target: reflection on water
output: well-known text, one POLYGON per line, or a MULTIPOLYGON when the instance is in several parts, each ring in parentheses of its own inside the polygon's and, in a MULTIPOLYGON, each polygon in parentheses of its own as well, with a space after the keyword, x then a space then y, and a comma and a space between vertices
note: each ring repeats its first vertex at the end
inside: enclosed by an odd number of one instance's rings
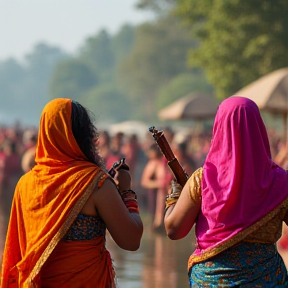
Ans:
POLYGON ((155 233, 150 231, 150 227, 144 223, 144 232, 140 247, 138 251, 134 252, 125 251, 118 247, 108 235, 107 238, 107 246, 113 258, 118 281, 119 288, 184 288, 189 286, 187 271, 187 264, 188 258, 194 249, 195 237, 193 231, 182 240, 172 241, 165 234, 155 233))

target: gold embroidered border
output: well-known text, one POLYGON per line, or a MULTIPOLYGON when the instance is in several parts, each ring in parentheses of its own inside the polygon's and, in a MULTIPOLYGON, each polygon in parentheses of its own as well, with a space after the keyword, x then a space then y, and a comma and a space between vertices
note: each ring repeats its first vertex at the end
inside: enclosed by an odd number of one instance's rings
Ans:
POLYGON ((283 201, 283 202, 270 212, 261 219, 249 227, 242 231, 241 231, 230 239, 223 243, 222 243, 215 247, 206 249, 201 255, 197 256, 196 256, 192 254, 189 259, 188 262, 188 271, 189 271, 191 267, 195 264, 217 255, 218 254, 238 243, 247 237, 248 235, 257 230, 262 226, 264 225, 277 215, 281 209, 286 208, 288 205, 288 198, 283 201))
POLYGON ((60 228, 58 232, 54 236, 39 258, 25 283, 27 286, 24 287, 36 287, 33 281, 40 271, 42 267, 55 248, 59 241, 63 238, 78 215, 96 187, 98 187, 98 183, 107 176, 104 172, 100 170, 96 175, 96 176, 81 196, 75 205, 69 213, 67 218, 60 228))

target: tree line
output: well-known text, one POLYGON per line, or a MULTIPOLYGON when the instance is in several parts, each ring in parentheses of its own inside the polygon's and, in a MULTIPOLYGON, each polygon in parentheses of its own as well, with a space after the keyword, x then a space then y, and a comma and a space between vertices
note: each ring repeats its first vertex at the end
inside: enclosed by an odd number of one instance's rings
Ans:
POLYGON ((189 93, 198 92, 208 92, 220 99, 224 99, 258 78, 274 70, 288 65, 288 2, 284 0, 255 0, 249 1, 231 0, 138 0, 138 9, 149 9, 155 12, 154 20, 138 25, 124 25, 113 35, 104 30, 99 31, 85 40, 78 51, 71 55, 67 54, 59 47, 52 47, 44 43, 37 44, 26 58, 24 63, 11 59, 0 62, 0 82, 3 97, 2 106, 22 117, 39 116, 43 105, 51 99, 61 97, 77 100, 93 112, 97 121, 115 122, 130 119, 142 120, 148 122, 157 121, 157 111, 177 99, 189 93))

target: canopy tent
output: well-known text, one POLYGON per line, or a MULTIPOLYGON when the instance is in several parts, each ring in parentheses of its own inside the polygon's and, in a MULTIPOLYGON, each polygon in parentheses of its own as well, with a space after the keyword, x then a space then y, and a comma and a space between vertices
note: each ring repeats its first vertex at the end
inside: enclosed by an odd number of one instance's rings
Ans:
POLYGON ((243 88, 234 95, 244 96, 252 100, 256 103, 260 110, 267 111, 276 114, 283 114, 283 134, 284 140, 287 140, 287 135, 288 95, 288 68, 283 68, 272 72, 262 77, 243 88))
POLYGON ((148 125, 145 124, 145 123, 138 121, 126 121, 122 122, 110 125, 109 130, 109 132, 113 135, 119 132, 121 132, 125 134, 126 135, 130 135, 135 134, 140 138, 144 138, 147 133, 148 129, 148 125))
POLYGON ((172 120, 189 119, 203 120, 215 117, 218 105, 212 95, 201 93, 195 93, 188 95, 179 99, 168 106, 162 109, 158 113, 158 117, 163 120, 170 119, 172 120))

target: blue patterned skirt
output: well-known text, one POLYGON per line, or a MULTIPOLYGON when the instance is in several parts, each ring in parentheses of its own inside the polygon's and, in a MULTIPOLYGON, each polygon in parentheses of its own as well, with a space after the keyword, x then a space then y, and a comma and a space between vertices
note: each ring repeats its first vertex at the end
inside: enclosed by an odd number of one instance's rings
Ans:
POLYGON ((189 272, 190 287, 195 288, 212 288, 216 287, 220 288, 229 287, 254 288, 261 287, 288 287, 288 277, 285 265, 274 244, 266 244, 242 242, 234 246, 215 256, 193 266, 189 272))

